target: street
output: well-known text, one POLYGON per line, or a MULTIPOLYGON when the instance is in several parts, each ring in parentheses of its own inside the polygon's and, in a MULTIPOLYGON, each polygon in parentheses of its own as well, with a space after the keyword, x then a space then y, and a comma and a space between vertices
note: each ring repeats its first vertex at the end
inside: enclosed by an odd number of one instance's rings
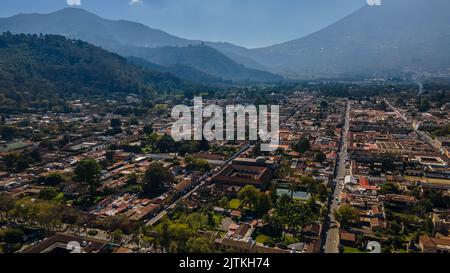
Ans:
POLYGON ((350 112, 350 102, 348 102, 346 112, 341 144, 339 148, 339 156, 338 161, 336 165, 337 170, 335 180, 335 186, 332 198, 327 221, 328 221, 327 225, 329 228, 326 234, 326 241, 324 247, 324 253, 339 253, 339 229, 338 224, 334 218, 333 211, 339 207, 340 201, 340 196, 342 191, 343 179, 347 175, 346 170, 345 163, 346 165, 346 159, 348 155, 347 150, 347 135, 349 130, 350 112))

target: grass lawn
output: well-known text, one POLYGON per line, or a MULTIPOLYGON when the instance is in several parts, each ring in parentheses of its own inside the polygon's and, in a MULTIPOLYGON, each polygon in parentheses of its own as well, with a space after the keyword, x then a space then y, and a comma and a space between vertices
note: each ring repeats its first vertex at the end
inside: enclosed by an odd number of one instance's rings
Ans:
POLYGON ((349 247, 344 247, 344 253, 367 253, 363 251, 362 251, 357 248, 349 247))
POLYGON ((238 209, 241 205, 241 201, 238 199, 232 199, 229 203, 230 210, 231 209, 238 209))

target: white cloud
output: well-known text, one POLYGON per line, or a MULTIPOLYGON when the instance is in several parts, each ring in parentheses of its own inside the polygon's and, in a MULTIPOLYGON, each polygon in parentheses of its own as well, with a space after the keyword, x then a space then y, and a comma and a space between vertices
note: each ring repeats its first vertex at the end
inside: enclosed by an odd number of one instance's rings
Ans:
POLYGON ((81 0, 66 0, 67 4, 71 6, 80 6, 81 4, 81 0))
POLYGON ((143 0, 130 0, 129 5, 142 4, 143 2, 143 0))

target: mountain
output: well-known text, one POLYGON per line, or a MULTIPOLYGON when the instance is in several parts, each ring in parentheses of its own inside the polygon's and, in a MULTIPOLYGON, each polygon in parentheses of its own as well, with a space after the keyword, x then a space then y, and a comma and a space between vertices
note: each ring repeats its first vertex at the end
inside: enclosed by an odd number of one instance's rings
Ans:
MULTIPOLYGON (((105 19, 79 8, 67 8, 50 14, 21 14, 7 18, 0 18, 0 32, 10 31, 14 33, 51 34, 63 35, 70 38, 83 40, 124 56, 135 56, 153 62, 159 60, 158 64, 166 66, 174 66, 173 60, 177 60, 177 65, 191 66, 195 69, 214 76, 232 80, 243 80, 266 81, 279 80, 283 78, 273 74, 260 72, 252 68, 248 69, 241 64, 245 64, 260 69, 265 68, 249 58, 235 54, 229 50, 231 45, 224 46, 220 43, 210 43, 206 46, 200 41, 183 39, 169 34, 157 29, 153 29, 141 24, 122 20, 117 21, 105 19), (188 59, 193 54, 197 56, 202 55, 204 59, 194 60, 188 59), (198 45, 194 53, 190 45, 198 45), (162 53, 161 57, 155 56, 155 53, 162 53), (211 47, 220 49, 225 48, 222 52, 211 47), (183 54, 187 59, 179 59, 183 54), (168 54, 175 54, 171 58, 168 54), (226 65, 226 67, 219 67, 219 65, 226 65)), ((240 48, 234 45, 233 49, 240 48)))
POLYGON ((156 64, 166 66, 173 66, 180 65, 189 66, 208 74, 226 79, 230 79, 238 81, 248 80, 261 81, 278 81, 282 80, 282 77, 263 71, 247 68, 233 61, 216 50, 203 44, 198 45, 190 45, 186 47, 173 47, 143 48, 136 48, 130 52, 132 56, 137 56, 156 64))
MULTIPOLYGON (((14 32, 37 33, 55 33, 87 41, 123 56, 134 56, 165 67, 183 67, 184 72, 176 75, 188 74, 186 68, 190 67, 203 79, 204 74, 227 80, 236 80, 275 81, 280 79, 275 73, 297 78, 321 77, 326 78, 351 77, 377 77, 443 72, 449 74, 450 57, 448 53, 450 46, 450 0, 382 0, 382 6, 365 6, 344 18, 317 32, 302 38, 264 48, 250 49, 227 43, 206 42, 183 39, 143 25, 127 21, 115 21, 104 19, 78 8, 71 8, 48 14, 22 14, 7 18, 0 19, 0 32, 7 30, 14 32)), ((192 76, 186 79, 195 80, 192 76)))
POLYGON ((349 74, 356 75, 383 75, 408 71, 416 72, 445 70, 450 68, 450 15, 450 0, 382 0, 382 6, 366 6, 333 24, 321 30, 306 37, 269 47, 252 50, 246 55, 267 66, 274 68, 278 71, 300 75, 318 75, 330 77, 349 74))
POLYGON ((16 98, 22 94, 26 100, 28 96, 38 96, 42 99, 46 99, 56 94, 69 95, 73 94, 94 96, 103 94, 120 93, 151 95, 157 95, 158 91, 195 89, 199 87, 187 83, 167 73, 154 72, 129 63, 126 59, 80 40, 71 40, 62 36, 52 35, 28 35, 24 34, 16 35, 6 33, 0 36, 0 93, 5 97, 16 98))
POLYGON ((81 39, 96 45, 104 44, 109 46, 122 45, 130 45, 142 47, 181 46, 186 46, 192 43, 188 40, 173 36, 160 30, 150 28, 142 24, 123 20, 118 21, 105 19, 87 11, 79 8, 66 8, 56 12, 45 14, 20 14, 7 18, 0 18, 0 32, 9 31, 17 33, 33 33, 56 34, 66 36, 70 38, 81 39))
POLYGON ((247 49, 247 48, 224 42, 204 42, 205 45, 213 48, 219 51, 236 62, 245 66, 246 67, 254 69, 266 71, 270 71, 269 67, 265 66, 251 58, 250 55, 251 50, 247 49))
POLYGON ((126 57, 130 62, 134 64, 153 71, 157 71, 162 72, 169 73, 179 78, 192 82, 199 82, 211 85, 224 85, 231 83, 221 79, 223 78, 216 77, 198 70, 189 66, 179 64, 170 66, 164 66, 152 63, 144 59, 132 56, 126 57))

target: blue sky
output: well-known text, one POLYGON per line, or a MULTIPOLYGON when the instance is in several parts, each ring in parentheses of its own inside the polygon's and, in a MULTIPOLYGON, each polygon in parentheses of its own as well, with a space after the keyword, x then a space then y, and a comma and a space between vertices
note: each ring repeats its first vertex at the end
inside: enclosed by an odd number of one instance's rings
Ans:
POLYGON ((81 2, 81 7, 106 18, 117 19, 125 19, 142 23, 154 28, 161 29, 172 34, 185 38, 213 41, 225 41, 249 47, 261 47, 299 38, 322 28, 356 10, 366 4, 366 0, 0 0, 0 17, 6 17, 21 13, 48 13, 68 6, 67 1, 81 2))

